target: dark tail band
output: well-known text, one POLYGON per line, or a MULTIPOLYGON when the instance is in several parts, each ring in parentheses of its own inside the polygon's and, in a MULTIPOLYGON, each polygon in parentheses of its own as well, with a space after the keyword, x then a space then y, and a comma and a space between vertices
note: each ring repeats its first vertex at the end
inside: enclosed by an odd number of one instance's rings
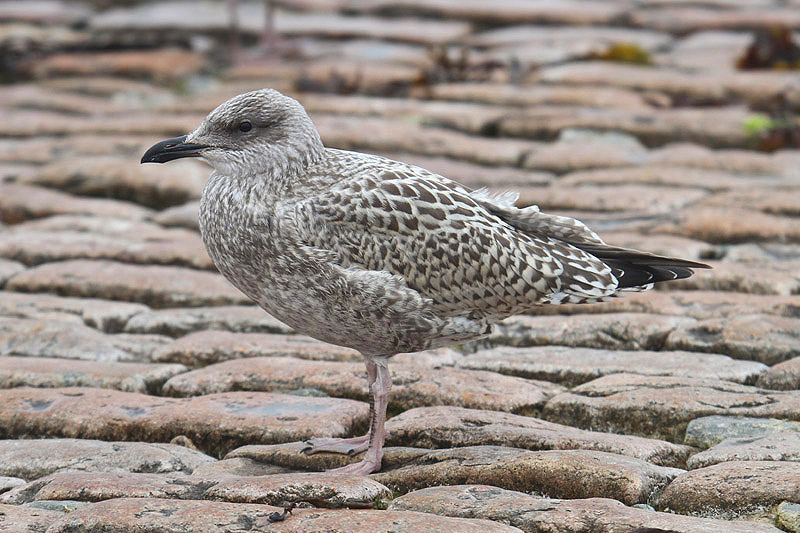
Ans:
POLYGON ((573 244, 600 259, 612 269, 614 275, 618 280, 620 288, 636 287, 652 283, 687 278, 693 274, 693 268, 712 268, 708 265, 693 261, 656 255, 646 252, 610 246, 589 244, 573 244))

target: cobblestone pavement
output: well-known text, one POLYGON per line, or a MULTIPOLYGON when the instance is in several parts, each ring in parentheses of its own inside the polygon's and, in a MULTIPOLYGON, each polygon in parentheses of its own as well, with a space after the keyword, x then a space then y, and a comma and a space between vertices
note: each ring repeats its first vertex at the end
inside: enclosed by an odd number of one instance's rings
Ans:
POLYGON ((627 532, 650 527, 686 533, 800 531, 800 79, 797 71, 736 69, 757 29, 800 28, 800 2, 793 0, 526 1, 314 0, 280 2, 303 10, 276 12, 277 39, 266 53, 257 48, 264 18, 262 3, 240 3, 242 51, 230 67, 228 19, 224 2, 94 3, 8 1, 0 8, 0 191, 0 532, 379 531, 627 532), (232 95, 268 85, 301 99, 329 146, 382 154, 430 168, 470 186, 520 190, 521 202, 583 219, 611 243, 709 262, 715 269, 652 291, 593 306, 560 306, 509 319, 485 342, 394 358, 387 455, 381 471, 366 478, 319 473, 359 458, 300 454, 305 439, 363 434, 368 416, 363 364, 358 353, 303 337, 255 307, 216 273, 197 234, 197 202, 210 169, 191 159, 164 166, 140 166, 137 159, 153 142, 192 130, 208 111, 232 95), (650 65, 608 61, 626 53, 650 65))

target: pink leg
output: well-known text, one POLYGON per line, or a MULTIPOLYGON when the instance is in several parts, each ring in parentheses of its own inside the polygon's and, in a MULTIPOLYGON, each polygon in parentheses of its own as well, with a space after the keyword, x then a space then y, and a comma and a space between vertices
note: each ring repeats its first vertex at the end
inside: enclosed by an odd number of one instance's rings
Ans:
POLYGON ((350 438, 324 438, 308 440, 308 446, 301 451, 307 455, 324 452, 348 455, 354 455, 362 452, 368 449, 372 432, 372 427, 375 416, 375 404, 373 392, 373 388, 378 374, 378 366, 370 359, 365 360, 368 377, 368 386, 370 402, 370 429, 366 435, 350 438))
POLYGON ((275 7, 272 0, 264 0, 265 18, 265 22, 264 29, 262 33, 261 42, 262 47, 265 52, 272 52, 276 46, 278 39, 274 23, 274 15, 275 7))
POLYGON ((376 378, 370 387, 370 392, 372 411, 368 447, 364 457, 361 462, 330 470, 330 472, 366 475, 380 469, 383 455, 383 446, 386 435, 384 430, 389 393, 391 388, 391 377, 387 365, 372 362, 378 372, 376 378))
POLYGON ((232 63, 238 63, 241 59, 241 43, 239 27, 238 6, 237 0, 226 0, 228 10, 229 18, 230 48, 232 63))

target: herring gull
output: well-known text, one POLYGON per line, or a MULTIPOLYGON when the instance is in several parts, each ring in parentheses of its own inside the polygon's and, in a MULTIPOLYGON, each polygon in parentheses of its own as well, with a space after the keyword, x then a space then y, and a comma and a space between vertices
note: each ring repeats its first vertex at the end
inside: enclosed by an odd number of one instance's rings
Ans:
POLYGON ((584 224, 572 218, 542 213, 536 206, 516 208, 516 193, 494 195, 484 190, 472 190, 426 169, 381 157, 325 147, 311 119, 297 101, 269 88, 238 95, 218 107, 190 134, 158 143, 145 152, 141 162, 164 162, 185 157, 201 157, 214 168, 202 195, 199 219, 203 242, 218 269, 230 282, 268 312, 301 333, 329 343, 354 348, 365 356, 370 402, 370 427, 366 436, 344 439, 315 439, 305 452, 365 453, 362 460, 336 470, 364 474, 380 469, 385 435, 384 425, 391 381, 387 362, 396 353, 420 351, 486 337, 495 323, 514 314, 533 311, 542 304, 602 302, 624 291, 645 289, 658 282, 683 278, 708 265, 608 245, 584 224))

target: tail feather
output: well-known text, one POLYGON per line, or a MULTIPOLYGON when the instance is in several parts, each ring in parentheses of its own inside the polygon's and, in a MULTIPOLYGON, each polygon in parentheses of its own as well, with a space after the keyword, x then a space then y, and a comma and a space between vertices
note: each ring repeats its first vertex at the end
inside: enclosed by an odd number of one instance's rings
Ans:
POLYGON ((646 252, 604 245, 590 245, 574 244, 576 246, 600 259, 611 268, 614 275, 617 279, 619 289, 638 287, 649 284, 686 278, 693 274, 693 268, 712 268, 708 265, 693 261, 656 255, 646 252))

